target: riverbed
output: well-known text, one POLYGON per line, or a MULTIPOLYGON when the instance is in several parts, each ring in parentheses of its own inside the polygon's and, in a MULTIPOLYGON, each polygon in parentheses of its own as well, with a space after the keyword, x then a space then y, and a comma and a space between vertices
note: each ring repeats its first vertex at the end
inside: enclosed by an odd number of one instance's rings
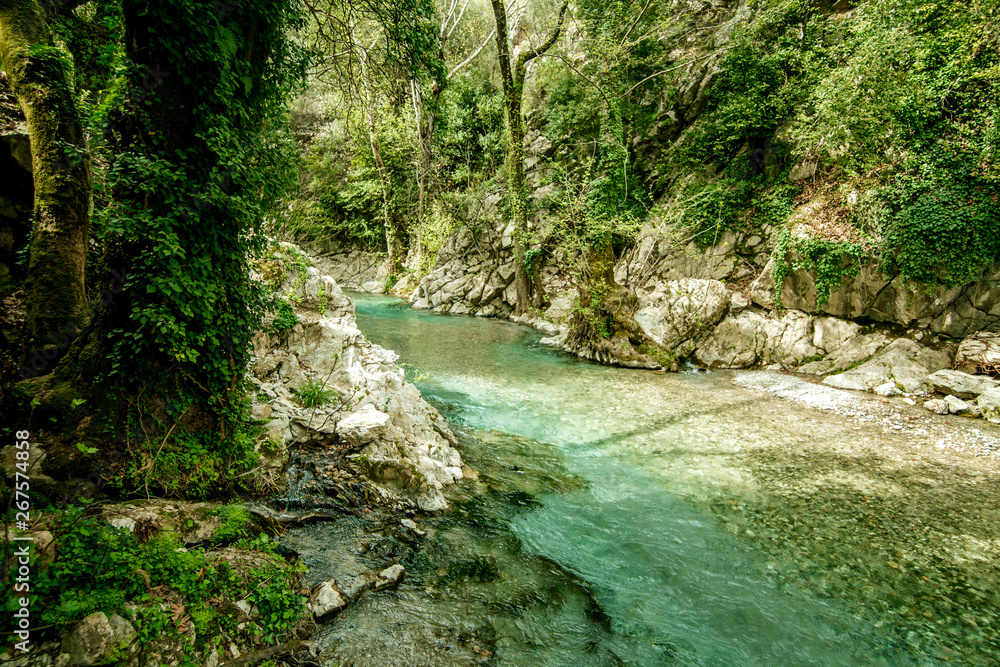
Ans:
POLYGON ((392 516, 302 529, 288 539, 326 574, 351 560, 373 568, 400 561, 409 574, 398 590, 366 594, 316 633, 328 664, 377 666, 462 665, 562 666, 577 665, 864 665, 999 664, 1000 504, 1000 430, 984 422, 934 416, 899 402, 830 390, 776 373, 730 372, 659 373, 596 366, 546 349, 533 330, 507 322, 430 314, 388 297, 354 295, 359 326, 370 340, 397 352, 409 378, 448 419, 459 436, 464 460, 477 471, 452 491, 452 510, 438 517, 416 516, 427 537, 403 540, 392 516))

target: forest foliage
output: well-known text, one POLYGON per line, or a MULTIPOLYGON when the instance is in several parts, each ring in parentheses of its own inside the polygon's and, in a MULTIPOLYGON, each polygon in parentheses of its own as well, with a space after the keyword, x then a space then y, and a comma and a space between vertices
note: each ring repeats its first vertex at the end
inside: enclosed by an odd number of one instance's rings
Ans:
MULTIPOLYGON (((781 232, 797 206, 817 197, 834 229, 796 229, 793 237, 811 237, 810 254, 833 264, 877 260, 887 273, 930 285, 971 282, 1000 256, 996 201, 998 129, 998 9, 996 0, 872 0, 834 3, 809 0, 751 0, 743 6, 731 2, 707 15, 684 3, 577 3, 571 8, 566 35, 530 72, 524 90, 529 144, 542 134, 553 146, 530 175, 536 188, 555 183, 558 194, 545 202, 554 220, 574 211, 574 238, 586 237, 590 246, 631 244, 643 228, 668 230, 675 239, 709 245, 727 230, 781 232), (701 76, 707 91, 694 107, 684 95, 701 76), (803 164, 813 175, 789 178, 803 164), (583 209, 573 202, 581 196, 588 202, 583 209)), ((505 150, 495 52, 488 48, 441 93, 433 145, 433 200, 459 224, 470 224, 484 193, 504 186, 505 150)), ((347 123, 342 91, 330 90, 312 100, 322 108, 304 169, 304 200, 289 226, 308 238, 328 236, 379 247, 369 223, 378 199, 364 142, 345 133, 335 141, 327 128, 347 123)), ((395 147, 393 154, 393 212, 403 223, 426 224, 415 217, 417 154, 412 110, 402 103, 403 79, 385 79, 380 102, 387 110, 379 130, 395 147)), ((481 18, 461 27, 464 36, 442 52, 446 63, 459 62, 490 28, 481 18)), ((556 8, 543 3, 520 7, 518 31, 542 35, 556 8)), ((533 239, 543 252, 562 240, 552 236, 533 239)), ((832 269, 826 288, 840 279, 832 269)))

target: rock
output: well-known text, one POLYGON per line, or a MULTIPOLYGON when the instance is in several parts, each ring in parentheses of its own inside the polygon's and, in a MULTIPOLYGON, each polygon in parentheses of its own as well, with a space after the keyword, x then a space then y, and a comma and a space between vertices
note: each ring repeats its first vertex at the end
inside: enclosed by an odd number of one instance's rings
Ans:
POLYGON ((550 346, 560 348, 564 347, 568 337, 566 333, 562 333, 556 336, 544 337, 539 340, 540 345, 550 346))
POLYGON ((185 545, 189 545, 202 543, 210 539, 223 523, 223 519, 217 511, 219 507, 218 503, 179 501, 168 501, 167 500, 134 500, 117 505, 107 505, 103 507, 103 518, 111 525, 131 531, 145 531, 152 535, 159 532, 175 533, 185 545))
POLYGON ((840 348, 846 343, 858 336, 861 328, 858 324, 832 317, 820 317, 813 320, 813 345, 827 353, 831 353, 840 348))
POLYGON ((399 523, 405 528, 409 530, 418 537, 424 537, 428 534, 419 528, 415 522, 411 519, 404 519, 399 523))
MULTIPOLYGON (((322 274, 315 268, 308 266, 305 270, 305 279, 295 268, 290 273, 278 291, 295 304, 297 311, 305 310, 311 317, 319 316, 333 318, 354 317, 354 304, 345 296, 335 280, 331 276, 322 274)), ((292 244, 283 243, 282 248, 292 244)))
POLYGON ((307 382, 307 378, 301 369, 297 356, 294 354, 289 354, 281 365, 278 372, 279 378, 293 390, 298 390, 305 386, 307 382))
POLYGON ((131 639, 137 632, 127 620, 116 614, 108 618, 102 611, 86 616, 64 639, 62 645, 62 651, 70 655, 69 665, 92 665, 109 657, 112 651, 131 639))
POLYGON ((787 310, 778 321, 771 318, 765 319, 764 334, 763 361, 772 361, 780 363, 783 367, 796 366, 806 359, 816 357, 820 352, 812 343, 814 336, 812 329, 812 318, 802 311, 787 310))
POLYGON ((798 365, 804 359, 816 356, 818 351, 812 344, 811 317, 800 311, 786 311, 779 320, 753 311, 744 311, 737 314, 726 317, 694 352, 695 359, 708 367, 721 368, 744 368, 758 364, 764 365, 777 363, 782 368, 798 365))
POLYGON ((575 307, 576 299, 574 295, 568 291, 559 294, 551 300, 550 304, 544 314, 545 318, 553 322, 561 324, 567 322, 571 316, 575 307))
POLYGON ((731 313, 736 314, 749 307, 751 303, 749 298, 745 296, 742 292, 734 292, 731 296, 730 304, 729 308, 731 313))
POLYGON ((389 415, 380 411, 370 404, 366 404, 338 422, 336 426, 336 433, 344 440, 354 448, 359 448, 385 435, 389 419, 389 415))
POLYGON ((432 487, 425 487, 416 497, 417 503, 421 510, 432 513, 443 511, 448 509, 448 503, 440 489, 432 487))
MULTIPOLYGON (((46 493, 61 488, 54 479, 44 472, 44 465, 47 454, 37 442, 30 442, 28 447, 27 472, 31 490, 46 493)), ((25 451, 17 449, 14 445, 9 445, 0 450, 0 463, 5 477, 9 480, 14 480, 18 473, 24 473, 24 461, 18 460, 18 453, 25 451)))
POLYGON ((997 382, 988 376, 978 376, 951 369, 942 369, 928 376, 927 380, 937 392, 951 394, 961 398, 975 398, 987 390, 997 386, 997 382))
POLYGON ((910 339, 900 338, 878 352, 868 361, 852 369, 836 375, 826 377, 822 383, 839 388, 867 391, 893 380, 909 391, 908 387, 918 387, 927 375, 936 370, 946 367, 951 362, 951 354, 948 349, 937 350, 923 347, 910 339))
POLYGON ((695 360, 710 368, 746 368, 756 363, 763 345, 763 316, 753 312, 745 311, 736 315, 725 318, 694 353, 695 360))
POLYGON ((994 423, 1000 423, 1000 387, 995 387, 986 390, 978 396, 976 403, 982 417, 994 423))
POLYGON ((818 167, 818 161, 807 159, 795 165, 788 174, 788 179, 793 182, 801 181, 812 178, 815 174, 818 167))
POLYGON ((946 415, 950 413, 950 407, 946 401, 939 399, 933 399, 926 401, 922 406, 929 411, 941 415, 946 415))
POLYGON ((952 414, 964 414, 970 412, 972 406, 956 396, 948 394, 950 395, 945 396, 943 400, 948 406, 949 412, 952 414))
POLYGON ((641 307, 635 314, 635 319, 646 334, 664 348, 674 349, 683 342, 710 328, 723 316, 730 304, 731 293, 722 282, 713 280, 686 279, 678 281, 669 281, 661 285, 652 293, 639 299, 641 307))
POLYGON ((901 392, 894 381, 890 381, 876 387, 871 391, 878 395, 888 397, 897 395, 901 392))
POLYGON ((965 338, 959 345, 953 366, 958 370, 970 374, 974 374, 1000 368, 1000 333, 981 331, 965 338))
POLYGON ((833 352, 821 360, 802 365, 798 368, 799 372, 809 373, 818 375, 833 372, 838 372, 858 364, 870 358, 889 343, 889 338, 880 333, 872 333, 849 339, 833 352))
POLYGON ((405 569, 401 564, 395 564, 377 573, 373 586, 375 590, 382 590, 397 585, 402 581, 406 574, 405 569))
POLYGON ((332 580, 321 583, 313 592, 311 598, 311 609, 313 614, 317 619, 339 610, 346 606, 347 602, 336 587, 336 582, 332 580))
POLYGON ((285 445, 290 444, 293 438, 290 428, 290 420, 286 417, 278 417, 270 420, 265 426, 267 438, 285 445))

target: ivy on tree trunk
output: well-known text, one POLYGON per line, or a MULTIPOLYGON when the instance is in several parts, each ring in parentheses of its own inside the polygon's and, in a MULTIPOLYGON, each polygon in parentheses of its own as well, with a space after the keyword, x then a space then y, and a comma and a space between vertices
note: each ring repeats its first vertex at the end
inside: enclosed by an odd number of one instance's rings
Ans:
POLYGON ((85 278, 91 187, 90 170, 85 140, 72 92, 70 62, 64 53, 52 45, 41 7, 33 0, 0 0, 0 65, 7 74, 12 89, 27 120, 32 153, 34 188, 33 226, 27 281, 27 326, 30 342, 35 348, 47 345, 59 334, 75 336, 88 320, 85 278))
POLYGON ((515 273, 516 300, 515 313, 522 314, 532 306, 531 278, 528 274, 525 258, 528 235, 527 207, 528 195, 526 190, 524 160, 524 141, 525 133, 522 112, 523 91, 527 63, 548 51, 558 39, 568 6, 564 1, 559 12, 556 27, 540 48, 525 50, 512 63, 509 48, 506 10, 502 0, 491 0, 496 24, 496 36, 509 137, 508 167, 509 171, 510 207, 514 223, 515 273))

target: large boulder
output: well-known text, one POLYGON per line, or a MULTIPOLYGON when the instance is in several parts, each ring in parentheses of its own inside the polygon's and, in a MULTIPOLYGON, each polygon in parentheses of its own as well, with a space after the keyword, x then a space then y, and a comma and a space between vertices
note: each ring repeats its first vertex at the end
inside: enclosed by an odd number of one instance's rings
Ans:
MULTIPOLYGON (((751 287, 752 302, 769 309, 781 307, 801 310, 811 314, 826 314, 847 320, 867 319, 910 327, 917 327, 953 338, 959 338, 1000 322, 1000 274, 995 267, 984 273, 982 280, 966 286, 923 288, 897 277, 886 280, 877 262, 869 262, 861 266, 855 276, 846 278, 832 290, 826 302, 819 302, 815 272, 806 268, 794 269, 784 278, 779 300, 773 275, 774 259, 773 255, 751 287)), ((799 258, 790 251, 783 261, 793 267, 799 258)))
POLYGON ((673 349, 683 342, 712 327, 726 312, 729 306, 731 293, 722 282, 714 280, 686 279, 677 281, 669 281, 658 286, 654 292, 640 297, 641 308, 635 313, 635 319, 646 334, 664 348, 673 349))
POLYGON ((944 394, 948 394, 967 399, 975 398, 986 391, 997 386, 997 382, 987 375, 971 375, 958 370, 942 369, 928 376, 927 380, 935 390, 944 394))
POLYGON ((766 318, 755 312, 744 311, 734 316, 727 317, 713 330, 711 334, 694 352, 695 359, 701 364, 710 368, 745 368, 754 365, 758 360, 764 345, 766 318))
POLYGON ((818 355, 819 351, 813 344, 814 334, 811 327, 812 318, 801 311, 787 311, 779 318, 769 317, 759 312, 743 311, 737 314, 728 316, 711 332, 694 352, 694 357, 699 363, 712 368, 739 368, 776 363, 786 367, 796 366, 804 360, 818 355))
POLYGON ((901 338, 894 341, 876 354, 868 361, 854 368, 839 374, 826 377, 822 383, 839 388, 869 391, 891 380, 895 382, 908 392, 922 391, 928 375, 949 365, 952 358, 952 350, 926 348, 909 339, 901 338))
POLYGON ((813 345, 828 354, 834 352, 859 335, 861 327, 856 323, 832 317, 818 317, 813 320, 813 345))
POLYGON ((68 665, 91 665, 106 660, 114 650, 126 643, 136 634, 135 628, 125 619, 117 615, 109 617, 102 612, 97 612, 86 617, 70 632, 64 637, 61 649, 63 653, 69 655, 68 665))
MULTIPOLYGON (((819 360, 804 364, 797 368, 798 372, 820 375, 835 372, 840 372, 846 369, 854 367, 870 358, 889 343, 890 338, 880 333, 873 333, 852 337, 845 341, 830 354, 819 360)), ((819 339, 825 345, 830 345, 824 338, 819 339)), ((818 342, 815 335, 814 343, 818 342)), ((827 318, 818 318, 822 320, 827 318)))
MULTIPOLYGON (((330 286, 329 276, 310 274, 293 295, 301 321, 284 336, 259 334, 254 340, 255 361, 254 368, 258 389, 255 413, 262 419, 271 419, 266 426, 268 438, 282 445, 315 441, 330 443, 337 436, 353 447, 386 497, 407 496, 425 510, 439 510, 448 507, 441 490, 463 476, 461 456, 452 446, 457 442, 441 414, 425 402, 417 389, 406 381, 396 354, 368 341, 356 325, 352 304, 324 314, 317 311, 321 286, 323 298, 343 294, 330 286), (332 393, 332 401, 307 408, 293 392, 311 379, 332 393)), ((297 251, 285 248, 289 256, 297 251)))
POLYGON ((965 338, 959 345, 953 366, 958 370, 966 373, 973 374, 1000 369, 1000 333, 994 332, 980 331, 965 338))

